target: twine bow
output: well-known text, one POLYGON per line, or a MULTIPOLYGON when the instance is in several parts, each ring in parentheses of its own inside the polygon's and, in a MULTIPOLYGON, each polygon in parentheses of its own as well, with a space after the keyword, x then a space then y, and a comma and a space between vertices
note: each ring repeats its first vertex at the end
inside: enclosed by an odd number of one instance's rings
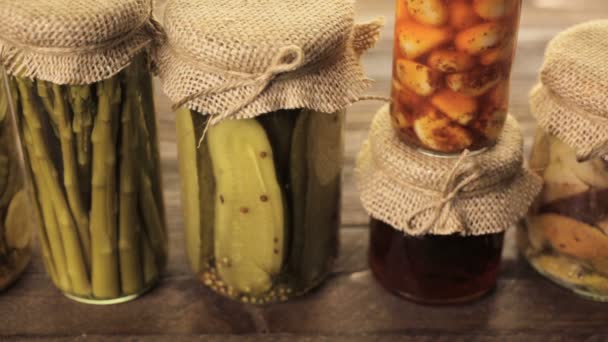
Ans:
POLYGON ((228 81, 216 87, 208 88, 192 94, 175 103, 172 107, 174 111, 187 103, 197 98, 226 92, 238 88, 250 86, 254 87, 250 94, 222 113, 214 115, 208 120, 205 128, 199 142, 199 148, 209 128, 209 127, 229 118, 251 103, 264 92, 274 79, 282 74, 294 71, 301 67, 304 62, 304 53, 302 49, 295 45, 292 45, 281 48, 273 59, 268 67, 264 72, 257 74, 249 74, 239 75, 239 77, 228 81))
MULTIPOLYGON (((422 235, 429 233, 435 226, 442 226, 446 224, 449 218, 450 213, 454 211, 454 204, 462 190, 472 183, 476 181, 481 177, 481 173, 477 169, 476 164, 470 163, 465 163, 470 155, 470 151, 465 150, 458 159, 453 168, 448 174, 445 182, 439 195, 437 200, 432 201, 427 205, 409 215, 406 221, 408 231, 414 232, 413 223, 414 219, 428 211, 432 211, 431 216, 421 229, 414 233, 422 235), (471 174, 461 179, 458 179, 469 170, 474 170, 471 174)), ((458 219, 462 222, 461 218, 458 219)), ((434 194, 437 195, 436 191, 434 194)))

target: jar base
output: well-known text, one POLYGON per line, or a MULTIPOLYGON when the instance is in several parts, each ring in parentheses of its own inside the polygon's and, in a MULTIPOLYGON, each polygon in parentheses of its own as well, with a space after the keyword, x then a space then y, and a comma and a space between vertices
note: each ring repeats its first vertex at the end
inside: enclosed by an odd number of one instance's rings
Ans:
POLYGON ((31 258, 31 254, 28 252, 26 256, 22 257, 16 264, 15 268, 8 276, 4 277, 0 276, 0 293, 8 289, 14 285, 21 276, 25 270, 29 265, 31 258))
POLYGON ((67 293, 63 293, 64 296, 76 302, 92 305, 99 305, 99 306, 120 304, 132 301, 142 296, 148 292, 156 286, 157 282, 153 282, 148 286, 141 291, 137 293, 116 298, 108 299, 102 299, 86 298, 73 295, 67 293))
POLYGON ((287 302, 293 299, 301 297, 306 295, 322 286, 331 272, 326 272, 310 282, 308 286, 297 289, 295 289, 286 283, 276 284, 274 289, 286 290, 283 294, 277 295, 270 298, 256 298, 253 300, 249 295, 240 293, 232 292, 225 287, 225 285, 219 286, 213 284, 214 282, 213 277, 217 277, 217 272, 214 268, 210 268, 198 276, 200 282, 206 287, 215 293, 223 297, 245 304, 249 304, 261 306, 266 305, 278 304, 287 302))
POLYGON ((558 286, 563 289, 571 292, 579 296, 584 299, 597 302, 601 302, 608 303, 608 294, 604 296, 600 295, 596 293, 579 288, 573 288, 572 284, 563 281, 540 268, 536 266, 526 258, 530 266, 546 280, 551 282, 553 284, 558 286))
POLYGON ((372 268, 371 269, 375 279, 383 288, 392 294, 400 298, 422 305, 445 306, 469 303, 479 299, 485 296, 494 290, 495 286, 490 288, 484 289, 480 291, 459 297, 440 299, 435 299, 425 298, 387 286, 381 275, 372 268))

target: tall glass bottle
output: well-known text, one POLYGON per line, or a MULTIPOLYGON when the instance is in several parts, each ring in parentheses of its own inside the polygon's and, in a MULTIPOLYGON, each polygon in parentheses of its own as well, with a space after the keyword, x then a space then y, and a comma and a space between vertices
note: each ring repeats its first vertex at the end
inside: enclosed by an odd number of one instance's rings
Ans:
POLYGON ((466 149, 475 150, 494 145, 502 130, 508 112, 509 80, 516 44, 522 0, 397 0, 397 13, 395 34, 393 79, 391 112, 394 127, 403 141, 429 151, 452 154, 461 152, 466 149))
POLYGON ((337 255, 340 206, 344 112, 329 114, 305 110, 285 110, 264 114, 253 119, 227 120, 209 128, 202 140, 208 116, 181 108, 177 113, 178 144, 188 256, 192 266, 202 282, 221 294, 245 303, 262 304, 286 300, 307 292, 322 282, 329 273, 337 255))
POLYGON ((136 298, 157 283, 167 260, 167 236, 162 192, 156 121, 147 53, 142 52, 120 73, 110 78, 90 84, 76 85, 62 85, 37 79, 12 76, 6 84, 12 95, 28 168, 32 176, 35 198, 43 223, 40 235, 46 269, 56 286, 67 296, 77 301, 96 304, 109 304, 127 301, 136 298))

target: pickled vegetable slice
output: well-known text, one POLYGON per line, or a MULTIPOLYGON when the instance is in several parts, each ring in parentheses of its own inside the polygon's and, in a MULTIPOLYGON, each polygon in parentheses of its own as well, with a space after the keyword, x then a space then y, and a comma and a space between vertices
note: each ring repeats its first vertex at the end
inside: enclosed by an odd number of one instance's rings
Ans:
POLYGON ((184 213, 184 220, 186 239, 186 248, 191 266, 194 271, 198 273, 200 270, 201 254, 201 240, 199 191, 200 187, 199 183, 197 165, 197 141, 193 123, 192 114, 187 108, 182 108, 175 112, 177 131, 178 159, 179 163, 180 179, 182 194, 182 205, 184 213))
POLYGON ((561 253, 584 259, 590 259, 604 257, 608 257, 608 236, 603 233, 594 227, 569 217, 551 213, 531 217, 529 221, 530 225, 530 229, 537 229, 541 230, 553 249, 561 253))
POLYGON ((273 278, 281 271, 284 249, 284 213, 282 193, 277 179, 270 142, 261 125, 256 120, 227 120, 210 129, 207 136, 214 174, 217 183, 215 229, 215 256, 219 275, 229 285, 244 293, 259 295, 269 290, 273 284, 273 278))
POLYGON ((25 191, 21 190, 14 196, 7 210, 5 222, 5 241, 9 247, 9 248, 20 249, 26 248, 29 244, 31 240, 31 231, 30 220, 31 218, 28 214, 28 198, 25 191))

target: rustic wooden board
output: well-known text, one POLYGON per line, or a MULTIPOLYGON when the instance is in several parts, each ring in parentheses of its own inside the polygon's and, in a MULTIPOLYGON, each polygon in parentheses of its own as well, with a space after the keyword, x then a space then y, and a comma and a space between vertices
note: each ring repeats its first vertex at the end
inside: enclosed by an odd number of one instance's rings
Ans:
MULTIPOLYGON (((165 192, 170 230, 170 266, 159 287, 139 300, 126 304, 108 307, 87 306, 67 300, 54 288, 44 274, 38 253, 22 280, 0 296, 0 339, 56 340, 88 338, 95 341, 140 340, 154 341, 199 339, 225 341, 272 339, 280 341, 393 341, 397 339, 405 341, 554 341, 571 340, 608 341, 608 305, 583 300, 549 283, 533 272, 517 254, 512 231, 508 236, 501 276, 497 289, 490 295, 472 304, 439 308, 417 305, 400 300, 383 290, 373 279, 366 262, 367 242, 367 216, 359 204, 353 182, 354 158, 365 136, 370 121, 380 103, 364 103, 351 107, 348 117, 341 256, 328 282, 312 294, 289 303, 261 308, 240 305, 218 297, 198 283, 189 271, 183 247, 182 222, 179 196, 174 123, 167 99, 159 93, 161 153, 163 158, 165 192)), ((536 80, 544 49, 549 39, 566 27, 589 19, 605 17, 608 13, 608 3, 604 0, 524 0, 524 11, 519 42, 519 49, 512 82, 512 112, 519 120, 526 138, 526 150, 530 145, 535 126, 527 107, 527 93, 536 80)), ((371 93, 382 95, 387 94, 390 78, 393 0, 358 0, 360 19, 365 20, 382 14, 387 17, 387 25, 381 42, 364 60, 370 76, 378 81, 371 93)), ((162 10, 162 0, 156 9, 162 10)))

